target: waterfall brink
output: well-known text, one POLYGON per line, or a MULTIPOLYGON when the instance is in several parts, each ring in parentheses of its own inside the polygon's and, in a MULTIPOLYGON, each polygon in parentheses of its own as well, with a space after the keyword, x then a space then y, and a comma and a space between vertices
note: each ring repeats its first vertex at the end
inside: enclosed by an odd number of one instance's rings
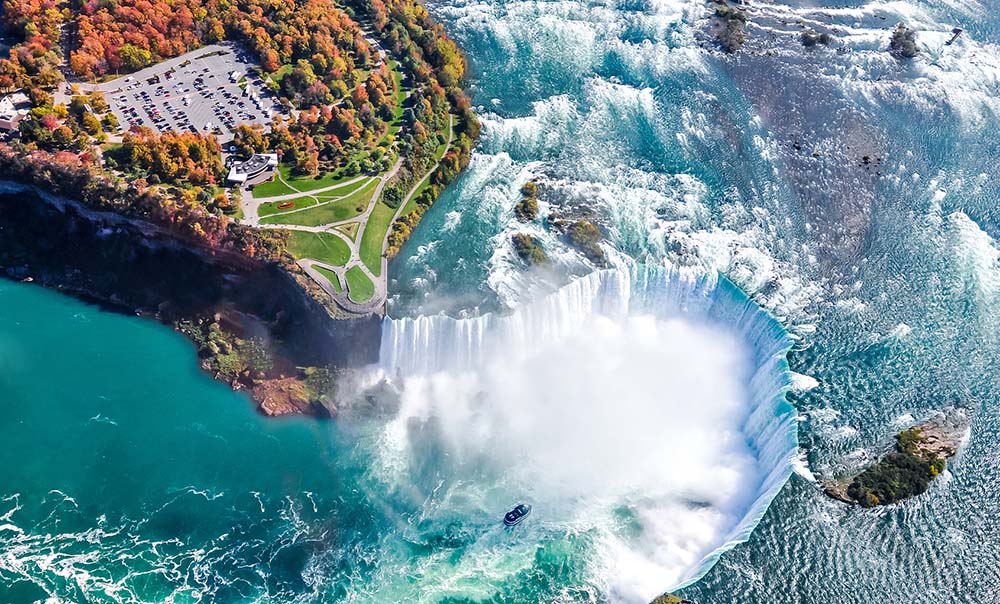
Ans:
MULTIPOLYGON (((458 416, 449 444, 475 434, 466 447, 488 452, 519 446, 531 449, 533 459, 547 459, 560 453, 536 442, 550 440, 573 452, 568 464, 589 465, 586 445, 575 451, 572 435, 583 432, 596 448, 606 446, 597 459, 613 466, 619 453, 631 451, 629 439, 644 440, 648 421, 668 422, 648 441, 676 441, 666 454, 674 465, 692 465, 683 433, 687 430, 723 444, 704 450, 708 458, 701 467, 695 459, 690 473, 717 473, 730 488, 718 496, 702 477, 691 478, 657 458, 661 449, 635 449, 641 456, 606 470, 594 469, 594 479, 584 492, 635 511, 636 523, 655 536, 612 538, 616 567, 604 568, 611 599, 647 598, 698 581, 724 552, 747 539, 791 473, 797 450, 797 414, 785 397, 791 383, 786 357, 793 340, 780 324, 726 278, 698 271, 639 265, 628 269, 604 270, 582 277, 551 295, 507 314, 461 319, 438 316, 384 320, 379 370, 418 392, 410 397, 443 401, 432 404, 404 402, 407 417, 458 416), (698 398, 687 393, 712 389, 712 375, 693 378, 694 388, 658 391, 645 382, 629 390, 631 378, 592 398, 571 389, 564 395, 577 406, 558 407, 559 370, 580 356, 587 360, 605 353, 603 346, 572 356, 590 338, 600 343, 605 324, 628 325, 610 339, 614 344, 608 355, 625 349, 627 366, 640 365, 645 375, 662 369, 665 383, 676 360, 672 356, 649 372, 641 362, 672 342, 642 343, 649 337, 676 333, 656 327, 681 322, 715 330, 697 333, 700 339, 677 339, 680 360, 717 347, 740 350, 740 370, 719 370, 713 375, 734 374, 740 395, 728 398, 728 390, 698 398), (473 389, 504 388, 521 373, 543 373, 543 379, 507 393, 501 410, 530 416, 524 423, 549 422, 548 405, 571 422, 611 406, 633 424, 608 425, 607 432, 628 432, 623 441, 600 445, 602 433, 571 424, 542 433, 520 425, 508 427, 502 412, 484 419, 478 402, 462 406, 447 399, 465 396, 458 390, 468 382, 450 382, 435 395, 435 376, 495 374, 502 368, 500 379, 478 379, 473 389), (552 368, 511 363, 512 351, 536 351, 549 356, 548 343, 568 339, 572 342, 552 368), (708 528, 694 538, 683 533, 685 513, 708 528), (661 405, 659 396, 674 415, 644 415, 650 407, 661 405), (630 410, 627 399, 631 392, 652 400, 630 410), (540 386, 547 387, 538 403, 520 403, 540 386), (630 466, 639 466, 653 481, 629 473, 630 466), (643 500, 674 497, 670 506, 643 500), (700 415, 699 408, 713 406, 719 400, 719 409, 700 415), (699 541, 681 554, 676 551, 689 541, 699 541), (632 550, 642 550, 641 558, 634 558, 632 550), (602 491, 602 481, 615 484, 602 491), (632 341, 641 352, 631 354, 632 341), (491 438, 500 444, 490 449, 491 438)), ((539 500, 546 500, 545 480, 560 488, 578 477, 561 468, 534 471, 521 488, 539 500)), ((459 447, 451 457, 461 457, 465 451, 459 447)))

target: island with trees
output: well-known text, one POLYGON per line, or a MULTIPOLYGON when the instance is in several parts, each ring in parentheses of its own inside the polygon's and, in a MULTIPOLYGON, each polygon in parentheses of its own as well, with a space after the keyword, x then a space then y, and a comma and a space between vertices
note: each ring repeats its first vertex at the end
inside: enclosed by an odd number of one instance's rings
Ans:
POLYGON ((948 460, 955 456, 961 444, 967 436, 969 427, 967 415, 960 409, 952 408, 935 415, 926 421, 896 434, 894 448, 854 477, 824 482, 823 487, 826 494, 841 501, 866 507, 890 505, 925 492, 931 481, 944 471, 948 460))

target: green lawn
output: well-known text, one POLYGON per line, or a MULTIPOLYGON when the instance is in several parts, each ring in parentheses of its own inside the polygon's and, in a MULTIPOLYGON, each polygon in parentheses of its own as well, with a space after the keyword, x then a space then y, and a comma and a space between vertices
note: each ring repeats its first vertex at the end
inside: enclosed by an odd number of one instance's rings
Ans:
POLYGON ((339 184, 361 175, 345 175, 338 171, 326 174, 320 177, 302 176, 292 176, 290 166, 281 163, 278 167, 278 172, 287 184, 276 177, 274 180, 255 186, 252 192, 255 198, 267 197, 312 191, 318 189, 339 184))
POLYGON ((291 231, 288 246, 289 251, 298 259, 309 258, 337 266, 343 266, 350 258, 350 246, 340 237, 331 233, 316 233, 300 231, 291 231))
MULTIPOLYGON (((266 182, 255 186, 252 191, 252 195, 256 198, 290 194, 298 192, 296 189, 292 189, 276 177, 272 181, 266 182)), ((286 180, 290 178, 290 168, 283 164, 278 166, 278 173, 286 180)))
POLYGON ((343 287, 337 274, 331 270, 318 266, 314 266, 313 268, 328 279, 337 293, 343 293, 343 287))
POLYGON ((377 185, 377 179, 373 179, 363 187, 343 199, 315 206, 302 211, 276 215, 262 219, 261 223, 272 224, 287 224, 307 226, 318 226, 348 219, 357 216, 362 213, 370 200, 372 194, 377 185))
POLYGON ((379 201, 373 209, 363 233, 359 252, 362 260, 375 277, 380 275, 381 268, 382 246, 388 229, 396 210, 379 201))
POLYGON ((335 188, 313 196, 305 196, 279 202, 268 202, 261 204, 258 208, 258 214, 261 218, 281 212, 289 212, 293 210, 309 207, 317 204, 318 202, 329 201, 339 197, 342 197, 360 189, 370 182, 370 179, 363 179, 356 182, 335 188), (290 202, 295 202, 295 208, 279 209, 279 206, 290 202))
MULTIPOLYGON (((286 178, 291 185, 302 192, 306 192, 342 183, 362 175, 358 174, 351 176, 342 175, 339 171, 337 172, 328 174, 319 178, 309 177, 293 177, 290 180, 286 178)), ((362 180, 356 186, 360 186, 366 181, 362 180)))
POLYGON ((315 197, 305 196, 282 202, 268 202, 258 206, 258 216, 263 217, 271 215, 280 212, 287 212, 312 206, 318 203, 315 197), (294 207, 290 208, 279 209, 279 205, 286 204, 290 202, 295 203, 294 207))
POLYGON ((295 67, 291 64, 286 64, 281 66, 278 70, 269 76, 273 81, 280 84, 280 83, 284 76, 291 72, 295 67))
POLYGON ((348 285, 348 295, 351 300, 358 303, 366 302, 371 299, 374 294, 375 288, 373 283, 359 266, 352 266, 345 274, 348 285))

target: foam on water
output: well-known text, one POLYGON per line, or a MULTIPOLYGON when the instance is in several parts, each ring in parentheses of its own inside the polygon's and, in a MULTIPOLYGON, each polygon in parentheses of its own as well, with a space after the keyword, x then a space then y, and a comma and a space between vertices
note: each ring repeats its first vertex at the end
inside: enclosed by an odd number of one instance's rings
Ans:
POLYGON ((401 389, 402 406, 376 449, 382 456, 378 478, 389 492, 407 492, 434 526, 470 518, 487 526, 475 529, 473 553, 441 560, 420 571, 449 586, 441 589, 424 582, 406 597, 432 603, 445 595, 472 597, 459 586, 489 593, 533 563, 532 551, 575 535, 587 535, 591 543, 572 564, 583 564, 587 584, 619 601, 645 600, 700 578, 723 552, 746 539, 791 472, 797 457, 796 414, 784 397, 792 382, 785 357, 792 341, 783 328, 729 281, 705 272, 641 266, 595 272, 507 315, 490 314, 470 319, 429 316, 384 321, 379 374, 390 376, 401 389), (506 509, 523 498, 533 503, 536 511, 518 535, 499 534, 491 528, 506 509))

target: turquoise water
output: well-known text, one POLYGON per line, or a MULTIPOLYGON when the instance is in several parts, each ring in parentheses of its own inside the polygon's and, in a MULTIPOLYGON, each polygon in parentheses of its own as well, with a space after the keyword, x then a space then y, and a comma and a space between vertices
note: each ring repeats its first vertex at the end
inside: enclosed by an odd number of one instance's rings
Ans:
MULTIPOLYGON (((550 389, 576 418, 536 414, 530 429, 544 431, 563 453, 539 451, 529 459, 507 456, 519 432, 461 415, 461 368, 445 360, 460 349, 429 322, 430 346, 382 344, 387 366, 417 377, 426 362, 456 378, 435 423, 411 408, 416 399, 403 396, 403 410, 347 408, 337 422, 298 418, 270 419, 256 414, 250 401, 200 372, 190 343, 167 328, 142 319, 109 313, 30 284, 0 282, 0 383, 6 417, 0 429, 0 602, 526 602, 633 598, 635 589, 647 599, 661 590, 701 576, 731 545, 745 539, 789 474, 796 454, 794 410, 785 402, 787 337, 783 329, 728 282, 649 269, 624 280, 615 270, 595 275, 510 318, 483 318, 496 327, 471 332, 520 334, 555 343, 580 332, 580 324, 613 329, 610 343, 623 341, 609 318, 629 309, 667 318, 682 316, 718 326, 707 335, 666 322, 662 328, 675 335, 627 361, 641 367, 639 357, 666 353, 697 360, 687 372, 712 371, 710 378, 738 389, 730 410, 694 390, 671 391, 664 373, 638 372, 635 378, 654 380, 594 425, 601 400, 591 402, 543 368, 544 357, 529 356, 524 361, 548 375, 550 389), (537 519, 513 532, 497 526, 510 501, 526 496, 535 502, 537 519), (670 532, 642 530, 641 518, 676 519, 703 530, 672 541, 670 532), (632 573, 609 548, 633 552, 656 571, 632 573), (474 434, 471 446, 496 441, 473 455, 448 437, 449 422, 454 434, 474 434), (745 346, 750 374, 745 395, 741 369, 726 377, 729 362, 742 366, 745 346), (644 439, 663 444, 660 460, 630 442, 644 439), (663 428, 684 422, 691 435, 663 439, 663 428), (641 480, 618 480, 627 467, 641 480), (700 405, 706 416, 685 411, 685 405, 700 405), (712 346, 728 348, 725 354, 704 355, 712 346), (734 477, 713 477, 725 466, 734 477), (648 421, 643 439, 637 419, 648 421), (704 499, 692 507, 686 497, 704 499)), ((515 412, 507 398, 497 410, 501 419, 536 413, 537 404, 559 413, 552 397, 540 392, 538 399, 517 396, 522 407, 515 412)), ((532 373, 522 368, 503 375, 509 385, 532 373)), ((488 365, 493 347, 476 344, 488 365)))
MULTIPOLYGON (((183 338, 158 324, 105 312, 35 286, 5 282, 0 287, 5 310, 0 317, 0 387, 4 419, 0 427, 0 491, 4 500, 0 507, 0 601, 16 604, 44 600, 70 602, 247 602, 264 595, 291 602, 322 585, 323 572, 304 573, 306 562, 369 530, 370 511, 354 508, 358 490, 342 486, 342 476, 351 472, 351 451, 337 444, 341 436, 332 424, 296 418, 273 421, 256 415, 250 401, 199 372, 192 346, 183 338), (257 569, 264 564, 271 572, 261 575, 257 569)), ((336 566, 338 572, 365 574, 364 555, 342 559, 336 566)))
MULTIPOLYGON (((595 269, 542 221, 522 226, 512 214, 523 181, 538 180, 542 214, 586 215, 602 227, 611 263, 625 272, 641 262, 721 271, 797 337, 790 357, 802 452, 812 473, 826 478, 849 472, 877 456, 898 429, 938 408, 962 404, 973 416, 971 439, 948 473, 919 498, 892 508, 860 511, 829 501, 803 473, 788 480, 746 542, 735 546, 684 593, 700 602, 847 603, 948 601, 993 604, 1000 584, 1000 467, 996 445, 1000 432, 1000 256, 997 215, 1000 37, 990 3, 754 3, 747 52, 729 59, 705 45, 706 11, 699 2, 488 2, 464 0, 430 5, 469 55, 473 99, 483 117, 484 133, 469 170, 445 193, 390 270, 393 317, 432 315, 443 309, 458 317, 539 300, 595 269), (895 22, 908 21, 921 30, 922 58, 901 67, 883 51, 895 22), (510 235, 521 230, 537 236, 552 260, 549 271, 526 271, 511 250, 510 235), (835 34, 838 49, 804 50, 798 42, 798 21, 835 34), (943 45, 956 24, 967 30, 955 45, 943 45)), ((540 509, 522 533, 486 533, 510 493, 439 481, 454 459, 434 430, 416 430, 416 464, 401 466, 408 481, 386 481, 380 461, 394 413, 363 409, 343 421, 267 420, 253 414, 250 403, 198 372, 190 345, 161 326, 96 310, 28 285, 0 283, 0 389, 5 417, 0 426, 0 601, 126 602, 604 602, 609 593, 593 573, 606 552, 599 530, 566 531, 545 522, 540 509)), ((639 534, 642 525, 624 505, 610 520, 639 534)), ((657 532, 668 543, 685 535, 679 526, 657 532)))
POLYGON ((995 2, 751 2, 747 48, 734 58, 714 51, 707 35, 710 8, 699 2, 643 1, 551 2, 460 0, 432 2, 431 9, 466 50, 471 64, 473 101, 483 117, 483 136, 470 168, 433 209, 391 269, 394 315, 465 313, 471 308, 513 307, 594 268, 543 220, 521 225, 513 210, 525 180, 538 182, 541 215, 585 216, 601 226, 612 263, 628 267, 637 261, 716 269, 740 286, 799 338, 790 357, 791 370, 803 375, 791 398, 803 416, 799 439, 812 473, 824 479, 850 473, 880 454, 897 430, 949 404, 968 407, 974 419, 968 448, 926 495, 899 507, 870 511, 851 509, 828 500, 807 478, 792 476, 746 544, 727 552, 701 581, 683 592, 699 602, 998 602, 1000 558, 1000 474, 997 470, 1000 330, 1000 225, 997 212, 1000 92, 1000 41, 995 2), (902 21, 917 29, 922 56, 902 65, 886 53, 892 28, 902 21), (510 242, 517 231, 536 236, 551 260, 550 270, 525 270, 510 242), (798 39, 804 26, 834 35, 832 48, 804 49, 798 39), (953 26, 966 29, 954 44, 946 45, 953 26))

